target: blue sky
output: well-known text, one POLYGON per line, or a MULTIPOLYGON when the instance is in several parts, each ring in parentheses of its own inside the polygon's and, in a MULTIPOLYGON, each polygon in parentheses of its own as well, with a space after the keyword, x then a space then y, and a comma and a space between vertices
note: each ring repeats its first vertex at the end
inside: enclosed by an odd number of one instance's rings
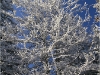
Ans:
MULTIPOLYGON (((83 25, 87 27, 88 27, 88 32, 91 32, 91 28, 90 28, 93 23, 95 17, 93 16, 97 14, 96 11, 96 9, 92 7, 94 6, 90 6, 90 5, 97 3, 96 2, 96 0, 79 0, 78 4, 79 3, 83 5, 85 1, 88 5, 89 6, 91 7, 89 7, 89 12, 91 17, 92 17, 89 22, 87 22, 83 25)), ((84 17, 84 13, 85 15, 84 11, 83 13, 79 13, 80 16, 83 17, 84 17)), ((99 27, 99 23, 95 23, 98 25, 99 27)))
MULTIPOLYGON (((89 5, 95 4, 96 2, 96 0, 79 0, 79 2, 77 3, 84 5, 84 1, 85 2, 88 4, 90 16, 92 17, 90 21, 83 24, 85 25, 82 25, 88 27, 88 31, 87 29, 88 33, 90 31, 90 27, 92 24, 94 19, 94 15, 98 14, 96 13, 96 9, 89 5), (89 6, 90 6, 90 7, 89 8, 89 6)), ((15 6, 13 7, 17 10, 16 15, 17 16, 24 17, 21 15, 25 13, 21 13, 20 9, 21 10, 24 8, 18 7, 20 8, 16 8, 15 6)), ((84 16, 86 12, 84 11, 82 13, 78 13, 82 18, 86 17, 84 16)), ((99 25, 99 23, 96 24, 99 25)), ((68 0, 66 0, 66 1, 67 1, 68 0)))

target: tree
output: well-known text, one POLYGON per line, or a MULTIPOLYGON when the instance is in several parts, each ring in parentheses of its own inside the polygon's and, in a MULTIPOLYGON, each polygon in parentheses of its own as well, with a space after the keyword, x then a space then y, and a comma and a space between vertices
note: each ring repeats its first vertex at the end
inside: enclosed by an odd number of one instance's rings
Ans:
MULTIPOLYGON (((20 59, 18 58, 15 59, 16 62, 21 62, 16 64, 18 65, 17 69, 14 69, 13 73, 9 74, 12 75, 16 75, 14 74, 21 75, 53 75, 78 75, 80 74, 81 75, 90 71, 96 70, 96 74, 98 72, 99 66, 98 68, 99 56, 98 58, 99 51, 98 49, 99 43, 97 39, 99 39, 99 35, 95 35, 99 33, 98 27, 99 26, 93 25, 93 32, 95 33, 88 34, 86 31, 87 28, 82 26, 83 24, 84 23, 90 20, 90 16, 89 13, 84 14, 87 15, 84 19, 76 13, 84 10, 88 11, 87 5, 85 2, 83 6, 82 6, 76 2, 78 2, 78 0, 73 1, 73 0, 64 1, 60 0, 34 0, 36 1, 31 0, 27 1, 28 0, 13 0, 13 3, 19 6, 24 8, 25 9, 21 12, 28 15, 23 15, 24 17, 22 18, 14 16, 15 17, 17 22, 18 22, 16 26, 17 28, 17 32, 15 37, 16 41, 14 41, 15 45, 14 50, 15 54, 13 52, 13 57, 20 57, 20 59), (17 50, 15 49, 16 47, 17 44, 17 50), (20 36, 22 38, 17 38, 20 36), (18 54, 17 56, 14 55, 18 54)), ((12 58, 11 54, 7 61, 8 62, 8 60, 13 61, 10 58, 12 58)), ((6 47, 3 49, 2 50, 4 51, 6 47)), ((9 46, 8 44, 10 43, 7 43, 8 47, 9 46)), ((3 44, 4 45, 2 41, 1 44, 3 44)), ((2 56, 6 53, 2 52, 4 53, 2 56)), ((5 66, 5 62, 3 65, 5 66)), ((12 45, 11 49, 13 47, 12 45)), ((5 58, 2 59, 5 60, 5 58)), ((13 65, 13 63, 10 64, 13 65)))

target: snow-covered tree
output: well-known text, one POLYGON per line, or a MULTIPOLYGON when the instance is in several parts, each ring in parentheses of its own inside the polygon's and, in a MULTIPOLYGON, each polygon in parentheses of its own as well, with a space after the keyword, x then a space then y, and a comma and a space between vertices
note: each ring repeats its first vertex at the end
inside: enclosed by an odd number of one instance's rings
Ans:
MULTIPOLYGON (((23 18, 14 16, 16 11, 12 11, 15 13, 11 16, 13 16, 17 23, 16 22, 17 25, 9 23, 13 26, 15 25, 15 29, 13 30, 9 28, 13 28, 9 25, 8 27, 9 22, 6 23, 8 31, 4 31, 7 33, 3 36, 7 36, 7 34, 15 39, 16 39, 14 46, 15 46, 17 50, 13 49, 12 47, 10 48, 18 52, 13 55, 18 54, 18 56, 11 56, 8 60, 7 58, 7 63, 10 61, 14 61, 10 59, 14 57, 19 57, 22 59, 17 60, 18 58, 15 59, 15 61, 20 63, 20 65, 16 66, 17 68, 12 72, 10 72, 10 75, 58 75, 96 75, 99 71, 98 72, 99 66, 99 31, 98 26, 93 24, 91 28, 93 29, 93 33, 89 34, 86 31, 87 28, 82 26, 84 23, 88 21, 89 22, 91 17, 89 13, 89 8, 87 8, 88 6, 85 1, 83 7, 82 5, 77 3, 79 1, 77 0, 12 0, 13 4, 17 7, 21 7, 24 9, 20 11, 23 13, 23 18), (84 10, 86 11, 85 17, 84 19, 79 15, 76 13, 81 12, 84 10), (15 34, 14 30, 17 31, 15 34)), ((5 51, 7 47, 2 46, 2 50, 5 51)), ((0 33, 3 33, 3 29, 2 32, 0 33)), ((0 43, 3 44, 3 42, 0 43)), ((5 58, 2 59, 5 60, 5 58)), ((6 63, 2 64, 5 65, 5 64, 6 63)), ((13 63, 10 64, 13 65, 13 63)), ((7 71, 9 71, 8 68, 7 71)), ((7 43, 6 44, 9 46, 7 43)))

